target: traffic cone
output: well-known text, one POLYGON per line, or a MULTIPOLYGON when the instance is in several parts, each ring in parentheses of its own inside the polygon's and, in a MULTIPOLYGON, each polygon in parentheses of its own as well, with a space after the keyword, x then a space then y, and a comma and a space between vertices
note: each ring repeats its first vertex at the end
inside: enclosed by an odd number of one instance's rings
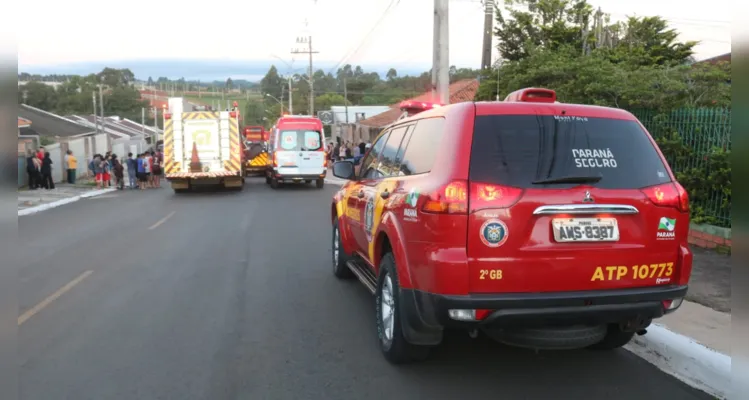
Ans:
POLYGON ((202 172, 202 165, 199 159, 198 154, 197 145, 194 141, 193 146, 190 167, 190 171, 193 172, 202 172))

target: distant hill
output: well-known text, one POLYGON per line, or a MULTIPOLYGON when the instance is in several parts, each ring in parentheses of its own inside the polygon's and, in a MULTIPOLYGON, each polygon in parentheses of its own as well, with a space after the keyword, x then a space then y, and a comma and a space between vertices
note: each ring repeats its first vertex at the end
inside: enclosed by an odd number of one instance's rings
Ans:
MULTIPOLYGON (((106 67, 115 68, 127 68, 131 70, 138 80, 147 81, 150 76, 155 81, 160 77, 165 77, 175 81, 183 77, 187 81, 215 84, 225 84, 226 79, 230 77, 237 83, 241 82, 256 83, 266 74, 271 65, 275 65, 281 74, 287 73, 287 66, 278 60, 186 60, 128 60, 104 62, 93 62, 44 66, 27 66, 19 65, 19 69, 23 74, 34 75, 55 75, 64 81, 63 77, 71 75, 87 75, 91 73, 97 73, 106 67)), ((430 69, 430 65, 413 65, 400 66, 364 64, 360 66, 365 70, 378 72, 383 78, 389 68, 394 67, 400 76, 407 75, 418 75, 430 69)), ((333 62, 320 61, 314 65, 315 70, 321 69, 327 72, 337 64, 333 62)), ((296 62, 294 67, 304 67, 304 63, 296 62)))

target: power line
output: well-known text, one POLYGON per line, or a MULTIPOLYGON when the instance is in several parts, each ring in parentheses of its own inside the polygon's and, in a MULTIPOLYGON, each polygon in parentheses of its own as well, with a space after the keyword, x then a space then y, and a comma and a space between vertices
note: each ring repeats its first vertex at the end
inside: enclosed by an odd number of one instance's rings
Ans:
POLYGON ((346 54, 334 67, 329 70, 329 74, 336 70, 345 62, 355 55, 359 50, 362 46, 369 38, 379 26, 388 14, 393 10, 396 5, 400 3, 400 0, 391 0, 390 3, 378 20, 369 32, 365 36, 358 46, 353 51, 346 54))

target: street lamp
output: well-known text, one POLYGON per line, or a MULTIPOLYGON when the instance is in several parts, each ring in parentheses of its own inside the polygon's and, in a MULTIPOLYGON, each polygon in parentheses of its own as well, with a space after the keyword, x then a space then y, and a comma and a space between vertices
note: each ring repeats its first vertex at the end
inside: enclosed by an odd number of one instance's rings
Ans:
POLYGON ((272 98, 274 100, 280 104, 281 108, 281 112, 283 113, 283 109, 284 105, 280 100, 268 93, 266 93, 266 97, 272 98))

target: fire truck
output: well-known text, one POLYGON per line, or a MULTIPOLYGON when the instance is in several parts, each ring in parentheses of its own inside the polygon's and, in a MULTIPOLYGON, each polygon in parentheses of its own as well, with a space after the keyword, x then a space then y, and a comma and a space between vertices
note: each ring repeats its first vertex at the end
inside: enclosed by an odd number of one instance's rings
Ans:
POLYGON ((263 126, 246 126, 243 131, 244 135, 244 151, 245 155, 244 170, 246 176, 255 175, 260 175, 264 174, 269 164, 270 160, 268 153, 268 146, 269 132, 265 130, 263 126))
POLYGON ((164 113, 164 166, 165 176, 176 193, 184 192, 197 186, 212 185, 241 190, 244 184, 242 137, 239 128, 240 117, 236 102, 230 111, 202 111, 182 112, 183 98, 169 98, 169 110, 164 113))

